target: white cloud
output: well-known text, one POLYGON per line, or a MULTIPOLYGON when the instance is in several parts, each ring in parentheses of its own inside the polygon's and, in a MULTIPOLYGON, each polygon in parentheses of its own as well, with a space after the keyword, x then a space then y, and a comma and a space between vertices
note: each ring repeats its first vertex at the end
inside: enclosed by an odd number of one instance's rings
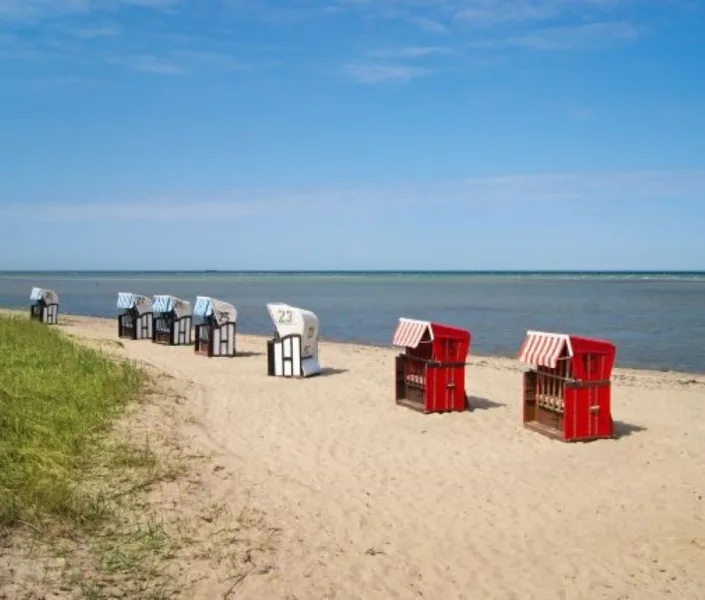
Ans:
POLYGON ((444 35, 450 32, 449 28, 437 20, 422 16, 410 16, 405 18, 409 21, 408 22, 414 25, 419 29, 428 33, 439 34, 444 35))
POLYGON ((337 0, 337 6, 351 16, 360 15, 367 19, 374 18, 385 20, 392 19, 403 22, 412 33, 407 35, 408 46, 396 49, 368 50, 348 63, 356 65, 350 75, 364 84, 398 79, 406 81, 427 73, 416 71, 410 61, 426 57, 445 55, 459 59, 471 52, 475 60, 484 56, 503 54, 512 49, 539 51, 595 50, 608 48, 616 44, 634 42, 647 28, 629 21, 634 17, 633 7, 624 0, 391 0, 382 3, 369 0, 337 0), (428 39, 419 29, 426 32, 445 33, 452 42, 443 46, 414 44, 414 39, 428 39), (370 68, 360 57, 370 55, 397 59, 394 68, 373 64, 370 68))
POLYGON ((505 24, 527 23, 552 20, 560 18, 593 19, 600 20, 604 18, 604 14, 620 10, 626 3, 622 0, 457 0, 450 3, 453 8, 455 18, 468 24, 473 24, 483 26, 505 24))
MULTIPOLYGON (((349 19, 353 22, 392 19, 406 29, 397 39, 403 41, 401 47, 373 50, 389 40, 367 36, 369 47, 358 54, 339 58, 343 72, 351 79, 366 84, 389 82, 403 83, 429 75, 436 70, 410 64, 417 59, 446 56, 455 60, 470 52, 474 59, 505 53, 509 49, 540 51, 568 51, 578 49, 603 49, 615 44, 635 41, 645 29, 625 19, 625 11, 633 6, 625 0, 384 0, 335 0, 325 3, 300 0, 202 0, 219 3, 223 16, 261 19, 280 27, 316 18, 322 28, 331 20, 349 19), (446 34, 445 45, 427 45, 427 34, 446 34), (385 61, 368 60, 372 56, 385 61)), ((84 46, 68 53, 48 46, 43 36, 26 35, 12 47, 0 48, 0 58, 28 60, 50 58, 56 60, 71 59, 104 60, 144 72, 171 74, 197 71, 203 68, 219 68, 226 71, 243 69, 242 58, 228 55, 218 44, 227 37, 223 31, 211 38, 218 25, 203 33, 204 45, 187 48, 172 40, 168 46, 157 46, 157 39, 180 35, 170 27, 170 19, 161 19, 160 26, 148 33, 142 32, 141 48, 160 48, 148 51, 154 56, 120 58, 117 49, 109 59, 95 49, 121 33, 119 9, 138 8, 169 14, 177 10, 198 11, 202 3, 196 0, 0 0, 0 19, 18 19, 35 24, 44 18, 67 17, 61 26, 84 46)), ((136 40, 134 31, 129 40, 136 40)))
MULTIPOLYGON (((122 33, 120 24, 110 21, 79 27, 62 23, 46 28, 39 36, 25 36, 17 34, 0 34, 0 60, 17 61, 63 62, 88 65, 101 63, 138 72, 159 75, 173 75, 200 72, 205 70, 227 72, 241 71, 253 67, 267 68, 277 65, 274 59, 243 60, 232 52, 226 43, 221 43, 217 40, 152 40, 155 51, 135 52, 124 51, 124 40, 113 40, 122 33)), ((251 49, 244 48, 238 52, 243 54, 251 49)))
POLYGON ((366 56, 374 60, 359 60, 350 62, 342 68, 345 75, 356 82, 367 85, 389 83, 407 83, 416 78, 430 75, 436 70, 428 67, 421 67, 408 63, 412 61, 437 56, 452 55, 456 52, 452 48, 441 46, 407 46, 395 48, 384 48, 369 51, 366 56), (395 61, 393 62, 378 62, 377 58, 395 61))
POLYGON ((107 62, 124 67, 130 70, 158 75, 179 75, 191 73, 195 71, 211 68, 220 71, 240 71, 249 67, 228 53, 212 51, 175 50, 163 55, 145 54, 125 55, 105 58, 107 62))
POLYGON ((173 59, 184 64, 193 64, 202 67, 211 67, 223 71, 239 71, 249 67, 227 52, 214 51, 182 50, 175 50, 173 53, 173 59))
POLYGON ((123 30, 121 24, 114 22, 101 22, 82 27, 71 27, 63 29, 63 32, 71 36, 78 38, 86 39, 109 38, 117 36, 121 34, 123 30))
POLYGON ((157 10, 168 10, 176 8, 182 5, 185 0, 0 0, 0 19, 15 20, 38 20, 62 16, 84 14, 102 10, 113 11, 123 7, 138 7, 157 10))
POLYGON ((475 42, 476 47, 491 47, 495 48, 512 47, 541 51, 561 51, 577 49, 597 49, 612 45, 617 42, 631 41, 638 37, 639 29, 632 24, 624 22, 602 22, 571 26, 535 29, 530 32, 519 35, 504 37, 482 42, 475 42))
POLYGON ((517 22, 548 19, 558 16, 561 11, 560 5, 549 0, 542 0, 538 2, 532 2, 528 0, 506 1, 480 1, 466 2, 456 10, 455 17, 459 20, 477 24, 487 24, 511 21, 517 22))
POLYGON ((182 65, 175 62, 168 58, 164 58, 157 56, 148 54, 146 55, 136 55, 110 59, 110 62, 124 66, 129 69, 139 72, 163 75, 178 75, 186 73, 186 68, 182 65))
POLYGON ((0 207, 0 219, 38 221, 100 221, 113 220, 196 221, 223 218, 246 218, 252 216, 295 214, 307 209, 321 214, 365 211, 395 210, 400 206, 445 206, 505 203, 509 209, 512 205, 532 203, 539 207, 549 202, 569 203, 565 208, 587 206, 596 201, 602 202, 649 201, 657 199, 678 199, 702 197, 705 192, 705 170, 677 171, 656 171, 520 174, 471 178, 454 181, 369 188, 352 188, 269 191, 234 191, 216 195, 201 194, 197 200, 177 197, 79 204, 49 204, 25 203, 0 207))
POLYGON ((162 10, 175 8, 181 6, 185 3, 185 0, 117 0, 117 2, 122 4, 146 8, 158 9, 162 9, 162 10))
POLYGON ((421 58, 436 55, 447 55, 454 54, 455 51, 451 48, 440 46, 406 46, 408 47, 380 49, 369 53, 373 56, 384 58, 421 58))
POLYGON ((344 74, 356 82, 364 84, 370 84, 389 83, 393 82, 400 83, 407 83, 415 78, 425 76, 431 73, 430 69, 419 68, 405 65, 393 64, 376 64, 350 63, 344 67, 344 74))
POLYGON ((343 10, 376 14, 387 18, 395 16, 407 20, 428 31, 439 33, 446 33, 454 21, 469 25, 483 26, 515 23, 525 23, 549 20, 561 17, 573 17, 578 19, 595 18, 602 20, 604 14, 622 9, 626 4, 624 0, 390 0, 383 2, 364 0, 337 0, 337 6, 343 10))

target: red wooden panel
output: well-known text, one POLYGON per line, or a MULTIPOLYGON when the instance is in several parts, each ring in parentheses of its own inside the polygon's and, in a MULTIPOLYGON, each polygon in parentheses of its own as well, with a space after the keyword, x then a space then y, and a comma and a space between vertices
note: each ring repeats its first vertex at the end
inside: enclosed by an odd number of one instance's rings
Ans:
POLYGON ((616 346, 609 341, 580 337, 571 335, 570 338, 574 356, 572 362, 574 377, 579 380, 590 381, 610 380, 616 356, 616 346))
POLYGON ((571 441, 605 438, 611 437, 613 433, 613 423, 611 415, 610 394, 610 385, 570 388, 566 390, 565 413, 565 430, 563 434, 564 439, 571 441))

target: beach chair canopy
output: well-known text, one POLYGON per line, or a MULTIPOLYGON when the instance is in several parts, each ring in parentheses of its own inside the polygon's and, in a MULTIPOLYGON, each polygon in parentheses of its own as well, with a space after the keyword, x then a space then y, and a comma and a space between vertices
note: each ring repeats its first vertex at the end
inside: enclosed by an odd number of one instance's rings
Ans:
POLYGON ((48 290, 37 287, 33 287, 30 294, 30 300, 38 301, 39 300, 43 300, 45 304, 59 304, 59 299, 58 294, 52 290, 48 290))
POLYGON ((237 319, 237 310, 232 304, 209 297, 202 296, 198 296, 194 308, 194 315, 204 317, 213 316, 218 324, 222 325, 226 323, 236 323, 237 319))
POLYGON ((519 360, 524 363, 537 366, 543 366, 551 368, 556 368, 558 360, 563 357, 571 359, 574 355, 570 336, 565 334, 549 333, 529 330, 527 334, 519 354, 519 360))
POLYGON ((304 340, 317 338, 319 331, 319 321, 317 316, 311 311, 291 306, 284 303, 268 303, 267 308, 273 323, 280 337, 284 337, 288 335, 301 335, 304 340))
POLYGON ((147 296, 137 294, 120 292, 118 293, 117 308, 128 309, 135 309, 140 314, 144 314, 152 311, 152 299, 147 296))
POLYGON ((417 348, 426 334, 429 336, 427 341, 433 341, 433 327, 431 322, 401 317, 399 320, 393 336, 392 342, 393 346, 400 347, 406 347, 417 348))
POLYGON ((191 303, 187 301, 171 295, 154 295, 153 310, 156 313, 166 313, 173 312, 178 319, 191 314, 191 303))
POLYGON ((455 340, 463 343, 469 343, 471 336, 469 331, 455 327, 432 322, 401 317, 398 321, 398 323, 393 335, 392 346, 401 347, 417 348, 422 342, 429 343, 442 340, 455 340))
POLYGON ((465 362, 471 342, 471 335, 468 330, 432 322, 406 318, 403 317, 399 319, 392 338, 392 346, 410 349, 416 354, 420 354, 441 362, 465 362))
POLYGON ((588 338, 580 336, 528 330, 517 359, 522 362, 531 365, 555 369, 561 360, 571 361, 574 377, 582 379, 601 379, 610 377, 616 355, 616 348, 614 344, 607 340, 588 338))

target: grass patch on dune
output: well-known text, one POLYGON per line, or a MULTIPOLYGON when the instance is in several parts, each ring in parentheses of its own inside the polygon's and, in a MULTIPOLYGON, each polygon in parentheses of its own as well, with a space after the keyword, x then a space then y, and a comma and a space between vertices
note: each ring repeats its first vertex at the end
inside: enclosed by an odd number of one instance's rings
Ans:
MULTIPOLYGON (((210 506, 210 495, 203 495, 204 485, 214 485, 208 457, 188 447, 178 428, 181 415, 174 407, 185 407, 182 384, 171 386, 162 374, 92 348, 55 327, 30 321, 24 317, 0 317, 0 598, 41 598, 48 597, 164 599, 182 595, 205 578, 224 589, 217 597, 229 597, 247 576, 265 575, 271 571, 277 529, 268 527, 258 512, 239 499, 230 499, 229 506, 210 506)), ((100 340, 99 349, 113 341, 100 340)))
POLYGON ((100 436, 125 406, 140 394, 146 379, 145 375, 136 365, 116 361, 95 350, 83 347, 52 327, 22 318, 0 316, 0 528, 10 528, 21 523, 36 525, 47 519, 59 519, 83 525, 99 520, 104 511, 103 492, 88 489, 82 482, 95 460, 100 436))

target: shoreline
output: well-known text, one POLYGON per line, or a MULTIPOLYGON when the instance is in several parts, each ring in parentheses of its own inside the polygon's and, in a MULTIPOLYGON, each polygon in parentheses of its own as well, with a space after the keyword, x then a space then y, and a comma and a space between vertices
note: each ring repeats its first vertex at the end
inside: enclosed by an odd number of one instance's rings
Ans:
MULTIPOLYGON (((699 372, 682 371, 649 367, 627 367, 615 366, 612 377, 613 381, 623 381, 641 377, 650 381, 656 378, 663 378, 675 383, 687 385, 705 385, 705 370, 699 372)), ((488 362, 509 369, 517 371, 523 370, 529 366, 510 356, 477 354, 473 352, 472 347, 468 356, 467 366, 481 365, 486 366, 488 362)), ((328 345, 382 350, 397 353, 398 349, 391 345, 335 339, 322 336, 319 339, 322 344, 328 345)), ((113 322, 117 318, 88 316, 81 314, 64 312, 59 314, 59 326, 62 326, 61 317, 74 318, 86 322, 104 323, 113 322)), ((264 334, 238 332, 237 336, 252 340, 266 341, 271 336, 264 334)), ((15 308, 0 308, 0 313, 25 314, 29 311, 15 308)), ((619 356, 619 348, 616 355, 619 356)))

